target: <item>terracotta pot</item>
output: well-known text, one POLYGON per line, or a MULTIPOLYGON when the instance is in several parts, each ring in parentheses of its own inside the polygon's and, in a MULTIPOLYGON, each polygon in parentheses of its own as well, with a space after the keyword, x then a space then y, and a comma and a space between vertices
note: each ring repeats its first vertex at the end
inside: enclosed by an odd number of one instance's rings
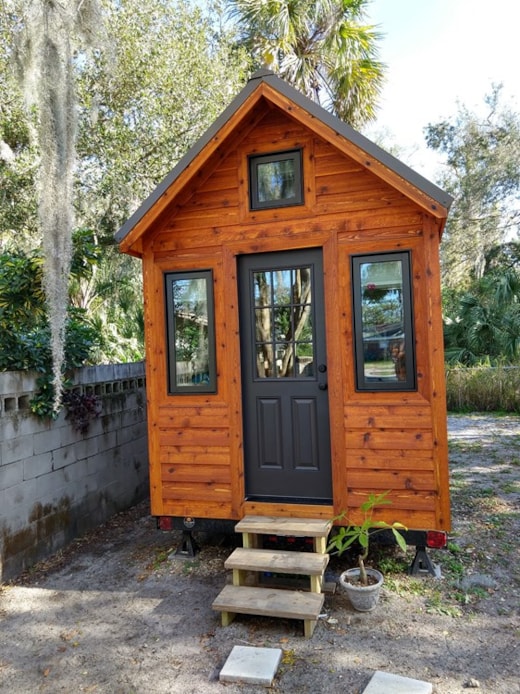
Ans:
POLYGON ((384 579, 383 575, 377 570, 368 568, 366 570, 367 575, 373 577, 377 582, 366 586, 358 582, 360 573, 359 568, 354 568, 347 570, 340 575, 339 579, 342 586, 345 590, 353 607, 357 610, 365 612, 373 610, 377 605, 379 599, 380 589, 383 583, 384 579))

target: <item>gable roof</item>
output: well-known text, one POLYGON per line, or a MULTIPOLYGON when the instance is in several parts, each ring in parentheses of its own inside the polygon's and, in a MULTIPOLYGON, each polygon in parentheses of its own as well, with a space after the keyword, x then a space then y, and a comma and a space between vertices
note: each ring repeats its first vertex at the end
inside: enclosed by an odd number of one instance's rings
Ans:
POLYGON ((269 70, 256 71, 242 90, 141 205, 114 235, 123 252, 129 252, 151 223, 186 184, 222 142, 254 107, 259 100, 264 97, 344 152, 408 197, 440 221, 441 232, 450 206, 453 200, 451 196, 348 125, 305 96, 269 70))

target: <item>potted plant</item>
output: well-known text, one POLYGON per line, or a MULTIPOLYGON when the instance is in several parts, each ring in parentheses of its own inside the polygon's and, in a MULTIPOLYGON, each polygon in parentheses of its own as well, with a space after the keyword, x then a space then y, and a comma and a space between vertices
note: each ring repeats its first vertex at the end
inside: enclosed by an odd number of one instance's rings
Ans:
MULTIPOLYGON (((348 547, 357 542, 361 548, 361 552, 358 557, 358 568, 349 569, 340 574, 340 583, 344 588, 354 608, 360 611, 369 611, 375 608, 379 599, 379 594, 383 581, 383 575, 375 569, 364 567, 369 551, 370 539, 375 533, 387 530, 391 530, 399 547, 406 552, 406 541, 400 531, 408 529, 402 523, 396 522, 390 524, 382 520, 373 520, 374 509, 379 506, 391 504, 391 500, 387 498, 390 490, 379 494, 370 493, 367 499, 360 507, 363 517, 361 524, 355 525, 350 523, 346 526, 340 526, 329 542, 327 551, 336 550, 340 557, 348 547)), ((333 522, 346 519, 346 511, 334 518, 333 522)))

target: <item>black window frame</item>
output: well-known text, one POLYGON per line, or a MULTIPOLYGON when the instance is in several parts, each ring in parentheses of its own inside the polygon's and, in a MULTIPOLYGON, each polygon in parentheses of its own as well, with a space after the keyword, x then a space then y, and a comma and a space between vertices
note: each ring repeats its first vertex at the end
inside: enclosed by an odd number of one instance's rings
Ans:
POLYGON ((248 160, 250 209, 255 211, 258 210, 304 205, 303 162, 303 153, 301 148, 258 155, 249 155, 248 160), (258 177, 258 169, 259 165, 285 160, 294 160, 295 188, 295 196, 288 199, 259 200, 258 177))
POLYGON ((166 316, 166 329, 168 364, 168 393, 174 395, 193 395, 199 393, 217 393, 216 347, 215 334, 215 314, 213 284, 213 272, 210 268, 202 270, 174 271, 164 273, 166 316), (207 319, 208 323, 208 382, 177 384, 177 367, 178 361, 176 357, 175 309, 172 286, 174 281, 188 279, 204 279, 206 284, 207 319))
POLYGON ((411 270, 412 262, 411 251, 389 251, 370 254, 351 255, 351 262, 354 342, 356 390, 360 392, 397 391, 402 392, 417 391, 417 385, 413 300, 413 290, 411 270), (402 262, 402 290, 404 347, 406 358, 406 375, 404 380, 375 380, 367 378, 365 374, 365 358, 362 317, 362 290, 360 270, 362 264, 392 261, 402 262))

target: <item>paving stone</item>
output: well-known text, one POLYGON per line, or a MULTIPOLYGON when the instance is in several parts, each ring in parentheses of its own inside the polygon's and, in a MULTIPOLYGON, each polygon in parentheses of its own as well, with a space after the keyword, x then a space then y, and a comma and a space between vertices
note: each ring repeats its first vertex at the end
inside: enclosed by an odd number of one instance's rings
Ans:
POLYGON ((418 680, 380 671, 377 670, 362 694, 431 694, 433 690, 432 684, 427 682, 418 680))
POLYGON ((282 655, 281 649, 234 646, 225 664, 220 673, 219 681, 226 682, 240 682, 270 686, 276 674, 282 655))

